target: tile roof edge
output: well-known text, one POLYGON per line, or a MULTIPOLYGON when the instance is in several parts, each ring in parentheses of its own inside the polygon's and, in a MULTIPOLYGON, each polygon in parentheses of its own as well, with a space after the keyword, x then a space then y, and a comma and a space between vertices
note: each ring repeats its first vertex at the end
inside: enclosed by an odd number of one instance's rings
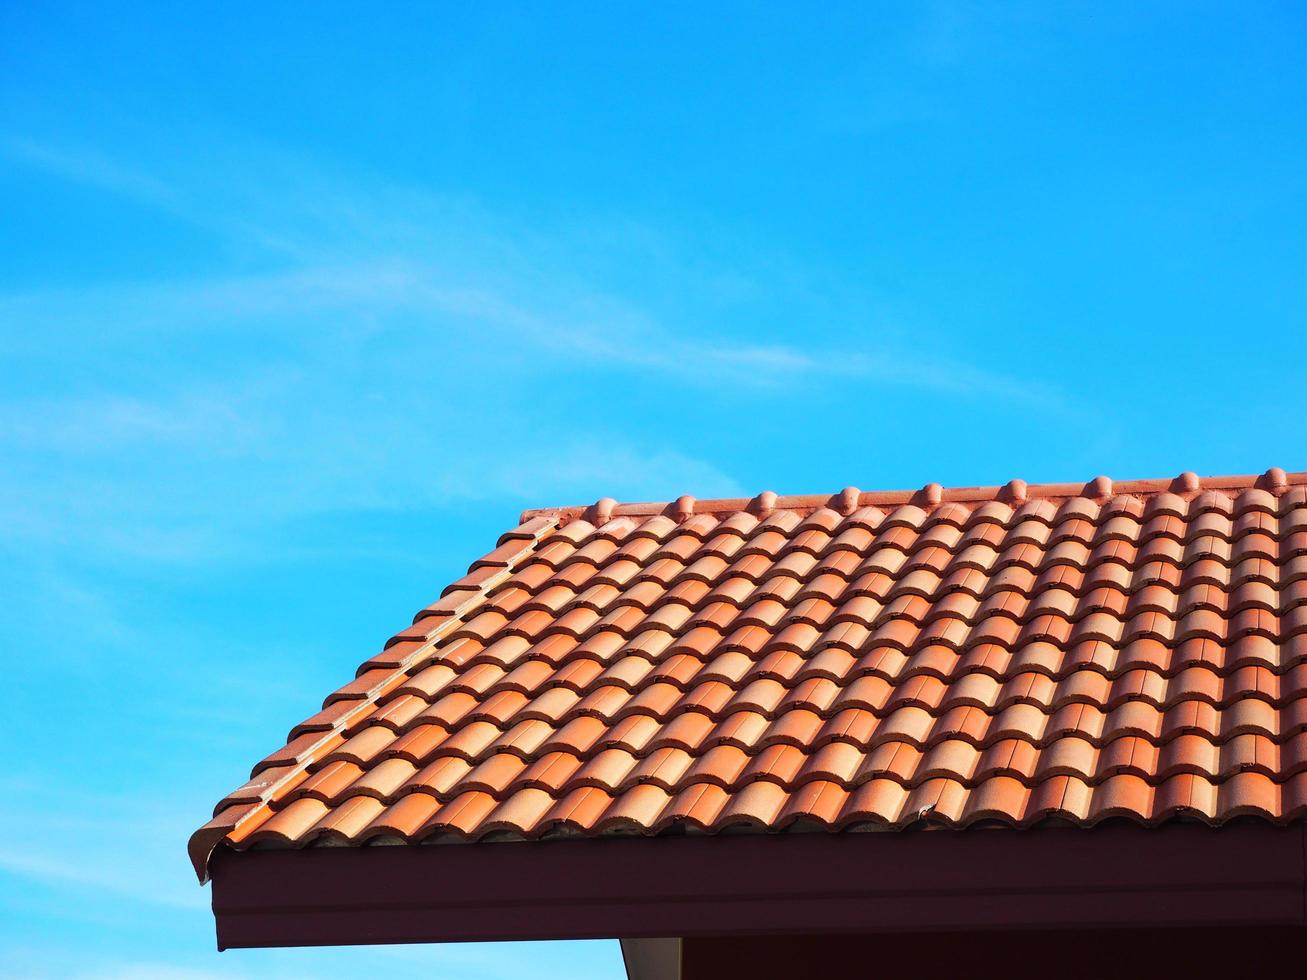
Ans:
MULTIPOLYGON (((299 777, 316 759, 322 746, 335 746, 334 738, 364 709, 370 707, 381 693, 389 689, 388 684, 380 683, 365 697, 358 700, 355 707, 334 720, 331 727, 320 732, 319 737, 293 765, 262 789, 257 802, 222 805, 212 818, 188 838, 187 850, 201 886, 208 880, 208 865, 213 852, 235 830, 266 809, 282 788, 299 777)), ((419 647, 401 659, 391 673, 391 678, 407 673, 415 661, 430 655, 432 648, 458 624, 479 608, 499 580, 491 577, 474 588, 475 595, 464 600, 435 627, 419 647)), ((536 548, 561 522, 554 514, 539 514, 540 526, 528 536, 518 532, 525 520, 501 536, 498 551, 516 541, 522 543, 514 562, 536 548)), ((423 609, 414 620, 422 619, 423 609)))
POLYGON ((1261 489, 1278 496, 1294 486, 1307 486, 1307 471, 1290 472, 1274 467, 1261 474, 1203 477, 1188 471, 1170 479, 1140 479, 1115 482, 1101 475, 1086 483, 1059 483, 1029 484, 1017 478, 1001 486, 944 487, 934 482, 916 490, 864 491, 850 486, 837 493, 781 496, 767 490, 753 497, 698 499, 685 494, 673 501, 619 503, 611 498, 602 498, 593 504, 531 508, 521 512, 520 523, 541 517, 557 517, 562 523, 582 517, 597 525, 619 516, 644 517, 663 515, 683 520, 695 514, 719 514, 749 512, 764 515, 776 510, 812 510, 827 506, 846 514, 865 506, 937 505, 948 502, 977 503, 995 500, 1019 504, 1031 499, 1069 499, 1079 497, 1106 500, 1119 495, 1159 494, 1167 491, 1188 497, 1207 490, 1223 491, 1261 489))

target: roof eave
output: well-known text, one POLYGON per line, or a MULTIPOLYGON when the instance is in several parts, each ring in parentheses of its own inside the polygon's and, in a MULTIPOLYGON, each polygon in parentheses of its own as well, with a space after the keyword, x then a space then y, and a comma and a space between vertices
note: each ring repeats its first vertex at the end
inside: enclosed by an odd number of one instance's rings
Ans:
POLYGON ((714 837, 630 838, 479 844, 234 851, 220 846, 211 859, 219 948, 387 943, 982 929, 1204 925, 1305 925, 1307 823, 1282 826, 1251 820, 1218 828, 1179 822, 1152 827, 1114 824, 1088 829, 1051 828, 832 834, 767 834, 714 837))

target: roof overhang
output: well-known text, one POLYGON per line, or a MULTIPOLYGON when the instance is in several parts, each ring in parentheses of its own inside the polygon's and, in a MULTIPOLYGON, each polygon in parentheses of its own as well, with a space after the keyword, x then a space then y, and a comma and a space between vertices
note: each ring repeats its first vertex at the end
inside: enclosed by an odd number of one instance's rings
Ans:
POLYGON ((1107 823, 1093 828, 983 829, 869 833, 759 834, 234 851, 223 846, 211 859, 218 948, 463 941, 914 931, 1258 925, 1307 926, 1307 825, 1276 826, 1260 820, 1215 827, 1177 821, 1154 827, 1107 823))

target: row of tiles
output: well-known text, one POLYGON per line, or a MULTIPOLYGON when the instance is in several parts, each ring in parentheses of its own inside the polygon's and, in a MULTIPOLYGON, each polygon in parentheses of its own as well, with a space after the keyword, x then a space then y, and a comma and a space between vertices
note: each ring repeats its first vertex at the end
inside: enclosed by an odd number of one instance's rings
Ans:
POLYGON ((1076 620, 1099 610, 1126 619, 1150 611, 1178 618, 1203 609, 1229 616, 1253 607, 1281 614, 1307 602, 1307 577, 1285 583, 1250 577, 1232 588, 1210 581, 1171 584, 1151 582, 1124 588, 1106 581, 1087 589, 1063 575, 1035 581, 1026 589, 1023 575, 984 576, 982 588, 978 576, 943 588, 946 577, 921 569, 895 580, 884 574, 847 580, 832 572, 806 580, 788 575, 770 577, 759 583, 741 575, 719 580, 685 579, 670 588, 645 580, 622 588, 607 582, 577 587, 567 583, 546 584, 534 592, 518 579, 494 590, 478 609, 511 617, 536 612, 560 618, 584 609, 601 614, 628 606, 650 615, 672 605, 700 614, 724 607, 751 614, 767 625, 790 618, 821 622, 847 618, 872 623, 901 616, 921 623, 940 614, 974 621, 998 613, 1023 622, 1050 613, 1076 620))
MULTIPOLYGON (((975 673, 996 684, 1038 673, 1053 683, 1073 683, 1105 703, 1117 697, 1112 686, 1127 677, 1140 677, 1140 691, 1154 691, 1165 701, 1173 683, 1176 690, 1190 688, 1219 703, 1245 690, 1262 690, 1278 698, 1294 687, 1307 651, 1307 637, 1297 636, 1282 645, 1253 634, 1230 646, 1199 638, 1171 647, 1154 640, 1139 640, 1123 648, 1099 641, 1088 641, 1066 647, 1044 642, 1011 647, 1000 644, 975 645, 961 652, 951 645, 931 644, 908 652, 892 646, 863 647, 826 644, 816 652, 782 646, 762 655, 729 646, 722 654, 669 640, 664 655, 651 655, 647 647, 634 651, 613 637, 613 651, 592 643, 576 643, 557 660, 550 655, 560 652, 529 646, 518 656, 502 656, 503 650, 470 644, 459 651, 467 657, 444 657, 445 650, 413 664, 404 677, 391 676, 386 694, 407 693, 430 701, 450 693, 467 693, 487 698, 510 690, 529 695, 559 686, 583 696, 610 685, 634 692, 662 682, 686 692, 711 681, 742 687, 759 680, 773 680, 790 687, 822 678, 842 685, 867 674, 899 686, 924 675, 945 684, 962 683, 975 673)), ((355 680, 360 687, 381 674, 380 668, 355 680)))
POLYGON ((797 650, 781 643, 769 651, 765 633, 748 644, 709 630, 696 630, 679 638, 668 632, 644 632, 631 641, 615 632, 597 633, 585 641, 559 634, 537 643, 513 636, 487 644, 467 638, 439 648, 397 647, 364 663, 354 681, 327 697, 323 713, 299 726, 300 731, 331 724, 339 702, 394 693, 402 689, 432 699, 442 692, 464 691, 489 696, 503 690, 530 692, 561 685, 582 694, 610 684, 633 689, 641 683, 668 682, 686 690, 708 680, 741 685, 767 677, 791 685, 822 676, 838 682, 870 673, 899 684, 924 673, 950 682, 978 672, 1002 680, 1033 671, 1059 681, 1083 670, 1114 680, 1134 670, 1148 670, 1169 678, 1193 668, 1204 668, 1224 678, 1252 666, 1283 675, 1307 659, 1307 635, 1300 634, 1281 641, 1251 633, 1225 643, 1198 637, 1171 646, 1154 639, 1140 639, 1121 646, 1094 639, 1064 646, 1040 641, 1013 646, 997 643, 976 644, 963 650, 939 642, 906 649, 889 645, 871 646, 859 641, 859 630, 828 631, 811 649, 797 650))
MULTIPOLYGON (((641 570, 633 565, 623 577, 584 565, 585 575, 531 576, 532 569, 549 569, 534 565, 493 587, 483 601, 478 593, 462 600, 461 615, 479 611, 538 621, 588 611, 634 616, 628 609, 651 615, 673 606, 695 611, 719 605, 743 610, 771 602, 786 610, 813 602, 831 603, 837 610, 860 599, 868 606, 861 618, 879 616, 884 607, 917 599, 938 604, 964 604, 971 600, 1012 606, 1025 599, 1025 609, 1074 610, 1113 609, 1121 615, 1151 609, 1175 615, 1198 607, 1230 612, 1253 607, 1285 612, 1301 603, 1307 580, 1306 555, 1282 570, 1260 560, 1242 564, 1233 580, 1229 569, 1218 563, 1200 562, 1182 569, 1165 563, 1133 570, 1114 564, 1100 565, 1087 575, 1066 564, 1040 572, 1013 565, 994 575, 970 566, 941 573, 923 567, 896 577, 881 569, 847 577, 837 563, 803 578, 794 570, 783 572, 764 561, 748 575, 729 570, 717 579, 671 574, 666 582, 636 575, 641 570)), ((430 606, 416 615, 414 625, 392 638, 391 643, 424 638, 443 617, 430 615, 430 606)))
POLYGON ((1184 542, 1166 535, 1138 542, 1116 537, 1095 545, 1067 538, 1048 544, 1026 538, 988 540, 984 534, 917 536, 903 528, 879 535, 866 534, 866 543, 847 532, 836 539, 810 532, 793 541, 774 531, 756 540, 721 535, 704 542, 690 535, 680 535, 662 543, 643 536, 623 544, 601 537, 580 545, 551 539, 519 564, 523 567, 539 566, 555 572, 579 564, 596 567, 629 563, 645 569, 664 565, 681 567, 745 565, 751 558, 774 564, 794 563, 796 571, 836 560, 864 568, 941 567, 958 560, 988 570, 1015 564, 1037 569, 1064 564, 1084 570, 1107 561, 1133 568, 1158 560, 1182 567, 1207 559, 1231 567, 1255 558, 1280 566, 1307 552, 1307 530, 1296 531, 1282 539, 1258 531, 1227 540, 1217 535, 1199 536, 1184 542))
POLYGON ((771 599, 742 610, 723 602, 697 611, 670 604, 651 614, 633 606, 623 606, 605 615, 590 608, 578 608, 558 618, 542 612, 527 613, 512 619, 496 611, 481 612, 453 630, 449 639, 472 638, 488 644, 500 638, 517 637, 533 642, 561 633, 582 640, 606 631, 628 639, 648 631, 682 636, 700 627, 719 635, 757 630, 766 635, 761 651, 783 647, 807 651, 836 641, 853 649, 887 646, 908 650, 938 643, 959 650, 988 643, 1011 647, 1042 641, 1065 647, 1088 641, 1101 641, 1120 646, 1148 637, 1173 646, 1195 637, 1226 641, 1254 632, 1280 641, 1307 632, 1307 605, 1294 606, 1281 615, 1260 607, 1245 608, 1229 616, 1208 608, 1195 609, 1179 618, 1157 611, 1143 611, 1126 618, 1101 609, 1075 619, 1061 613, 1043 613, 1023 621, 1005 613, 992 613, 973 621, 914 596, 876 615, 873 601, 861 597, 839 609, 818 599, 791 610, 771 599))
POLYGON ((955 707, 974 706, 991 712, 1023 702, 1051 710, 1078 701, 1109 709, 1135 699, 1160 707, 1195 698, 1221 708, 1250 697, 1281 706, 1307 695, 1307 664, 1299 663, 1281 674, 1263 666, 1244 666, 1224 675, 1206 665, 1190 666, 1169 675, 1143 666, 1111 676, 1099 670, 1083 669, 1056 676, 1042 670, 1015 670, 1005 675, 976 669, 945 676, 924 669, 904 678, 889 678, 848 656, 807 658, 791 652, 754 661, 741 655, 719 658, 706 664, 687 657, 670 660, 656 668, 645 658, 627 657, 606 668, 594 660, 576 659, 560 670, 535 660, 536 672, 484 664, 460 674, 441 662, 419 671, 379 702, 391 719, 425 717, 449 725, 478 720, 509 723, 530 705, 536 716, 559 722, 581 714, 610 719, 643 712, 662 719, 687 706, 718 715, 748 707, 769 715, 799 704, 825 714, 854 703, 881 716, 909 704, 939 713, 955 707))
POLYGON ((893 740, 865 749, 841 738, 812 749, 778 741, 752 754, 736 744, 720 743, 698 755, 681 748, 662 748, 643 756, 622 748, 607 748, 586 756, 558 750, 528 759, 511 752, 493 752, 474 762, 460 756, 440 755, 425 764, 408 755, 391 755, 367 765, 337 757, 314 769, 280 795, 274 807, 279 809, 304 796, 336 806, 356 795, 369 795, 389 804, 408 792, 423 791, 445 802, 463 792, 478 790, 502 799, 524 788, 542 789, 558 796, 589 785, 616 794, 648 782, 674 794, 694 783, 710 782, 735 791, 756 780, 771 780, 792 791, 813 780, 830 781, 850 790, 872 779, 890 778, 910 789, 934 778, 950 778, 972 788, 997 775, 1016 778, 1031 786, 1066 774, 1094 786, 1127 772, 1155 784, 1189 772, 1216 784, 1243 772, 1258 771, 1279 783, 1307 770, 1307 733, 1299 733, 1281 744, 1263 735, 1243 734, 1219 744, 1204 735, 1184 734, 1159 746, 1139 736, 1123 736, 1100 745, 1076 735, 1057 737, 1042 747, 1021 738, 1004 738, 983 748, 961 739, 949 739, 925 748, 893 740))
POLYGON ((1229 499, 1217 496, 1188 503, 1162 495, 1147 500, 1121 497, 1105 506, 1086 499, 1072 499, 1056 507, 1049 501, 1032 501, 1015 510, 994 500, 972 508, 953 503, 927 509, 908 504, 890 510, 868 507, 843 515, 829 508, 820 508, 804 516, 795 510, 779 509, 763 519, 744 511, 718 516, 698 513, 680 522, 664 515, 641 518, 622 515, 598 525, 583 519, 567 520, 556 532, 557 539, 574 542, 604 538, 612 540, 645 537, 660 541, 683 535, 703 540, 713 537, 755 538, 777 533, 793 539, 810 534, 833 536, 855 532, 885 534, 902 529, 921 535, 943 531, 994 533, 990 530, 1046 541, 1066 537, 1089 541, 1117 537, 1137 541, 1161 534, 1185 540, 1192 535, 1216 535, 1229 539, 1248 533, 1265 533, 1279 537, 1307 527, 1307 489, 1300 488, 1278 500, 1268 497, 1258 501, 1248 498, 1231 506, 1229 499))
POLYGON ((238 798, 297 767, 315 769, 340 761, 367 768, 398 757, 420 766, 444 757, 458 757, 474 765, 495 754, 509 753, 528 762, 558 751, 584 759, 614 747, 643 758, 668 748, 699 755, 724 744, 752 754, 782 743, 812 751, 833 742, 845 742, 865 752, 899 742, 925 751, 945 742, 963 741, 983 750, 1013 738, 1043 749, 1062 739, 1075 738, 1100 748, 1124 738, 1140 738, 1160 747, 1183 736, 1196 735, 1221 746, 1245 735, 1254 735, 1281 745, 1307 729, 1307 701, 1298 701, 1281 710, 1257 699, 1245 699, 1221 711, 1202 701, 1185 701, 1163 709, 1135 700, 1108 711, 1086 704, 1069 704, 1049 714, 1030 704, 1019 704, 993 714, 972 707, 953 709, 939 716, 913 706, 880 717, 862 708, 847 708, 828 717, 801 707, 773 717, 747 709, 716 718, 697 710, 685 710, 666 722, 644 714, 629 715, 613 724, 585 715, 560 725, 534 717, 506 727, 480 720, 453 728, 420 719, 398 730, 379 717, 386 711, 363 716, 354 729, 304 736, 302 745, 293 742, 255 767, 251 784, 235 792, 238 798))
POLYGON ((911 705, 938 714, 955 708, 972 706, 992 713, 1017 704, 1028 704, 1049 712, 1071 703, 1082 703, 1108 710, 1134 700, 1160 708, 1192 699, 1223 709, 1248 698, 1281 708, 1307 696, 1307 664, 1300 664, 1279 675, 1264 667, 1246 667, 1224 676, 1202 665, 1168 676, 1142 667, 1111 678, 1095 670, 1080 670, 1058 679, 1036 670, 1000 678, 977 670, 948 681, 924 672, 898 683, 870 672, 836 680, 820 675, 792 684, 766 675, 741 684, 715 679, 682 686, 666 679, 602 683, 582 689, 560 684, 545 684, 528 691, 504 685, 488 696, 458 687, 458 676, 441 664, 424 670, 381 703, 387 718, 422 718, 448 726, 483 720, 504 726, 532 716, 560 723, 583 715, 613 722, 629 714, 646 714, 663 720, 691 708, 719 718, 739 710, 754 710, 770 716, 799 706, 826 715, 855 706, 882 716, 911 705))
MULTIPOLYGON (((716 607, 782 616, 807 602, 832 605, 830 615, 875 620, 897 604, 921 603, 970 610, 971 601, 1020 610, 1014 615, 1111 610, 1121 617, 1149 610, 1175 616, 1201 608, 1230 613, 1253 607, 1286 614, 1302 602, 1307 585, 1307 558, 1301 559, 1301 575, 1288 581, 1261 575, 1254 562, 1247 567, 1250 574, 1233 583, 1193 565, 1184 570, 1164 565, 1136 576, 1123 566, 1103 565, 1088 577, 1065 565, 1038 575, 1030 569, 1011 567, 994 576, 970 567, 944 574, 922 569, 896 578, 879 570, 848 579, 830 571, 805 579, 788 574, 767 576, 762 568, 758 578, 731 574, 719 579, 682 578, 674 583, 646 579, 621 583, 597 572, 593 581, 527 581, 523 572, 495 589, 484 602, 469 601, 467 612, 504 617, 517 630, 540 629, 565 617, 582 619, 587 612, 628 618, 695 613, 716 607)), ((413 626, 395 636, 391 642, 425 638, 439 617, 429 617, 420 611, 413 626)), ((480 624, 472 629, 483 633, 487 627, 480 624)), ((963 614, 978 616, 980 609, 963 614)))
MULTIPOLYGON (((802 554, 820 559, 840 551, 865 556, 890 549, 907 555, 937 548, 957 554, 980 547, 997 552, 1029 546, 1041 552, 1057 552, 1068 547, 1067 555, 1112 555, 1118 545, 1139 551, 1158 547, 1162 555, 1189 555, 1189 560, 1209 552, 1228 559, 1245 540, 1269 554, 1291 555, 1307 549, 1307 511, 1304 507, 1290 526, 1263 522, 1263 527, 1214 527, 1171 521, 1142 527, 1127 521, 1096 526, 1081 521, 1052 527, 1034 521, 1008 528, 997 524, 980 524, 964 529, 940 523, 922 531, 901 525, 873 530, 859 525, 838 529, 768 527, 750 535, 719 529, 710 534, 696 533, 692 525, 667 526, 664 533, 653 533, 651 524, 601 528, 588 535, 578 534, 576 525, 543 536, 531 550, 530 560, 557 567, 577 561, 598 564, 629 559, 643 565, 669 558, 687 562, 710 556, 741 558, 754 555, 777 560, 802 554)), ((471 571, 517 549, 511 545, 472 563, 471 571)))
POLYGON ((1307 772, 1279 784, 1259 772, 1244 772, 1217 784, 1192 774, 1178 774, 1155 785, 1135 775, 1122 773, 1094 786, 1072 776, 1057 776, 1031 787, 1014 778, 998 776, 971 787, 953 779, 935 778, 911 789, 892 779, 873 779, 850 790, 831 781, 811 781, 792 791, 775 782, 760 779, 734 791, 712 783, 694 783, 673 794, 654 784, 640 784, 617 794, 589 785, 558 796, 537 788, 521 789, 502 800, 489 793, 472 789, 444 802, 425 792, 408 793, 389 805, 371 796, 354 796, 336 808, 306 796, 275 812, 263 809, 228 835, 237 848, 258 845, 301 846, 322 840, 359 844, 378 837, 418 842, 445 833, 472 840, 494 835, 531 838, 560 833, 657 833, 681 826, 713 833, 737 826, 758 830, 784 830, 800 822, 835 831, 860 824, 900 828, 921 822, 963 826, 992 820, 1019 826, 1058 817, 1085 825, 1120 817, 1150 823, 1181 815, 1216 823, 1250 815, 1285 822, 1307 813, 1307 772))
MULTIPOLYGON (((793 711, 804 711, 826 718, 852 709, 883 719, 914 711, 932 720, 966 710, 990 717, 1021 707, 1047 717, 1072 707, 1106 716, 1121 710, 1148 711, 1162 715, 1178 708, 1224 716, 1257 717, 1274 733, 1281 718, 1293 719, 1307 709, 1307 686, 1279 691, 1275 675, 1255 667, 1265 675, 1258 684, 1270 690, 1248 687, 1218 703, 1188 686, 1176 686, 1167 699, 1165 687, 1175 680, 1185 685, 1184 673, 1170 680, 1152 672, 1133 672, 1115 682, 1116 696, 1110 700, 1094 700, 1070 682, 1056 683, 1044 674, 1030 673, 1001 684, 987 674, 976 673, 951 686, 923 674, 897 687, 870 673, 841 686, 827 678, 815 678, 790 688, 768 678, 738 689, 717 681, 705 682, 687 693, 668 683, 656 683, 635 693, 615 686, 601 687, 584 696, 564 687, 553 687, 532 698, 513 690, 484 699, 465 693, 447 695, 433 702, 408 693, 381 703, 363 703, 336 732, 338 736, 364 719, 398 733, 427 724, 451 731, 483 724, 500 731, 529 720, 560 728, 575 722, 609 727, 639 717, 667 726, 686 712, 718 721, 745 711, 773 719, 793 711)), ((310 729, 261 762, 256 769, 296 757, 323 732, 310 729)), ((1106 682, 1100 674, 1085 671, 1084 676, 1106 682)))
MULTIPOLYGON (((624 516, 596 525, 583 519, 570 520, 551 530, 554 539, 573 543, 602 539, 618 541, 645 538, 663 542, 681 536, 701 540, 730 537, 751 540, 778 534, 792 540, 815 534, 833 538, 850 534, 852 541, 866 541, 857 534, 886 535, 904 530, 918 536, 996 534, 1048 543, 1065 538, 1094 542, 1117 538, 1142 541, 1158 535, 1187 540, 1194 536, 1215 535, 1226 539, 1261 532, 1278 538, 1307 527, 1307 504, 1302 503, 1303 492, 1293 501, 1269 508, 1222 509, 1216 506, 1190 508, 1185 513, 1164 503, 1128 501, 1102 509, 1090 501, 1068 501, 1058 509, 1045 502, 1033 503, 1016 512, 992 502, 971 510, 959 505, 946 505, 927 510, 910 505, 887 511, 865 507, 846 516, 825 507, 802 517, 798 511, 780 509, 761 519, 744 511, 718 517, 700 513, 680 522, 663 515, 643 518, 624 516)), ((504 535, 501 539, 539 536, 523 527, 504 535)))
POLYGON ((495 588, 478 608, 510 616, 537 611, 557 616, 583 608, 601 612, 628 605, 650 613, 670 604, 696 610, 721 604, 744 610, 769 600, 790 608, 818 601, 839 608, 858 599, 874 605, 876 611, 916 599, 925 602, 958 604, 972 616, 984 608, 1016 609, 1015 615, 1024 616, 1046 607, 1046 611, 1110 609, 1122 616, 1153 609, 1175 615, 1202 607, 1232 613, 1251 606, 1280 612, 1307 601, 1307 576, 1286 580, 1249 576, 1234 585, 1203 574, 1197 566, 1181 571, 1174 582, 1155 578, 1121 582, 1115 574, 1100 574, 1087 579, 1068 565, 1042 576, 1015 567, 995 576, 973 568, 946 574, 919 568, 895 578, 882 570, 846 578, 843 569, 832 563, 830 569, 807 577, 796 573, 765 575, 759 580, 736 574, 712 579, 685 577, 671 585, 644 579, 619 586, 602 575, 603 581, 527 581, 523 574, 495 588))

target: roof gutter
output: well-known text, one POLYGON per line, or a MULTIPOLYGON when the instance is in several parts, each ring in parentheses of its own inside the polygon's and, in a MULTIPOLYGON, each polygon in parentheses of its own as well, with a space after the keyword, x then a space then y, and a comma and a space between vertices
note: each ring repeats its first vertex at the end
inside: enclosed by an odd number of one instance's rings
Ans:
POLYGON ((863 932, 1250 925, 1307 926, 1307 823, 1282 827, 1250 820, 1220 827, 1174 822, 1151 828, 1109 823, 1090 829, 1065 828, 934 830, 914 832, 587 839, 582 840, 235 851, 222 846, 211 860, 219 948, 386 943, 863 932))

